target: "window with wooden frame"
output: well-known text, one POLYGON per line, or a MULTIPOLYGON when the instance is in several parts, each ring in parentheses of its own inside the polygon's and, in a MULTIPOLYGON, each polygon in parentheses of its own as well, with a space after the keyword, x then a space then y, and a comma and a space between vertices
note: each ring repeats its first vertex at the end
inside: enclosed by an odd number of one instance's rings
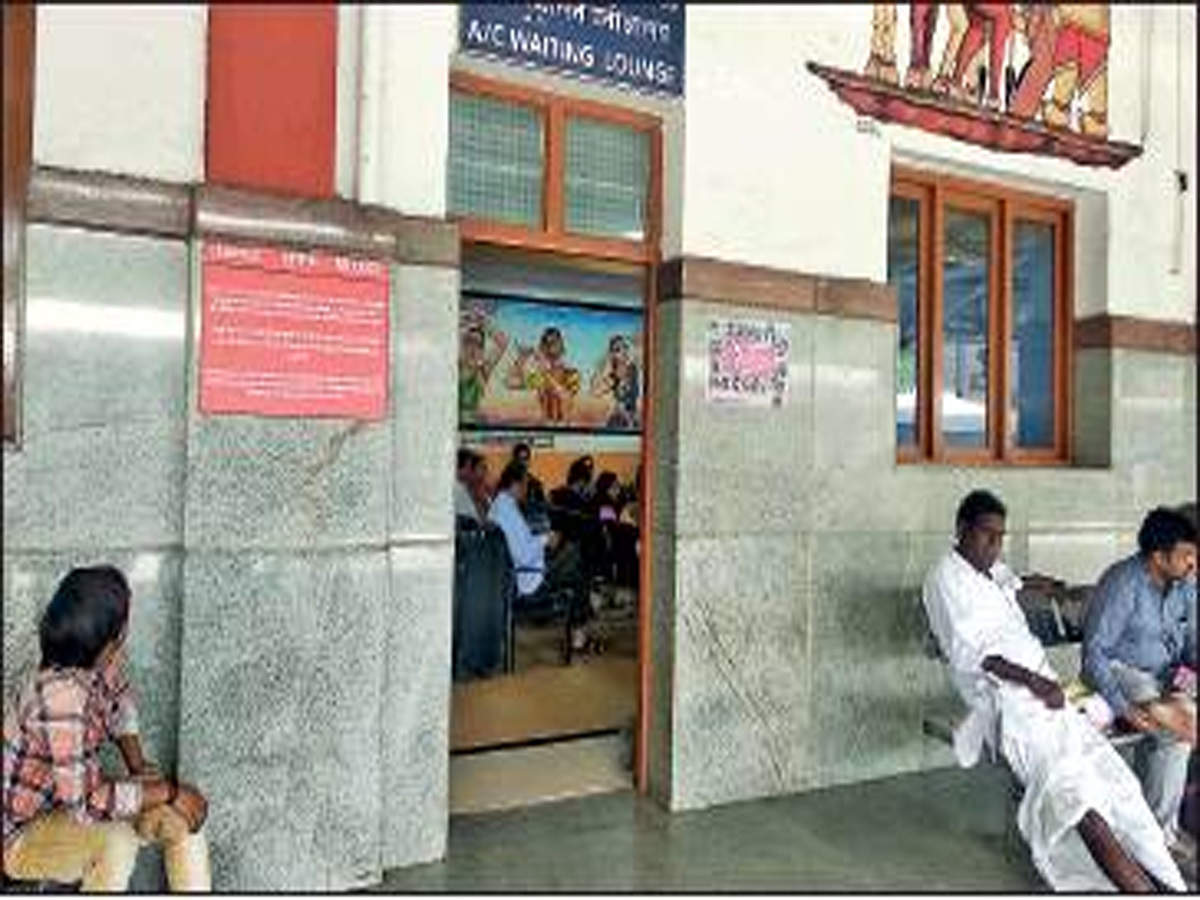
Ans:
POLYGON ((1069 460, 1069 396, 1073 215, 1073 203, 985 183, 897 167, 893 170, 888 219, 888 281, 897 288, 898 340, 896 363, 896 443, 898 461, 962 464, 1053 464, 1069 460))
POLYGON ((458 72, 451 75, 448 198, 449 214, 459 219, 463 240, 650 264, 657 260, 660 230, 662 137, 660 121, 656 117, 618 107, 551 94, 458 72))

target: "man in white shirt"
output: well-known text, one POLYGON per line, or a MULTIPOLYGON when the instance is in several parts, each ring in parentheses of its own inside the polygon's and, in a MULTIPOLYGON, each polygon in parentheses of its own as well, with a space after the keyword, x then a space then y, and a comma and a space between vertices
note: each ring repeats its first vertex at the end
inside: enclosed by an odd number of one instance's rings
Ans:
POLYGON ((587 644, 587 632, 583 625, 592 612, 578 546, 571 542, 563 542, 559 532, 533 533, 521 512, 521 505, 525 500, 529 477, 528 470, 518 462, 510 462, 501 473, 494 499, 488 512, 488 520, 502 528, 515 570, 519 605, 536 605, 542 598, 562 589, 568 589, 570 594, 569 619, 573 649, 581 649, 587 644))
POLYGON ((453 491, 454 512, 457 517, 470 519, 479 524, 483 523, 483 516, 473 497, 479 490, 481 480, 486 476, 486 462, 481 455, 467 448, 459 448, 457 455, 456 476, 453 491))
POLYGON ((988 491, 973 491, 961 502, 956 516, 957 542, 927 574, 922 597, 929 623, 948 662, 953 683, 971 710, 954 735, 955 752, 962 766, 974 765, 985 742, 1001 753, 1025 788, 1017 821, 1039 872, 1055 890, 1084 891, 1110 890, 1151 891, 1161 887, 1182 891, 1185 885, 1166 847, 1163 833, 1144 799, 1136 779, 1110 744, 1083 716, 1065 703, 1064 693, 1039 641, 1032 635, 1015 597, 1021 582, 999 559, 1005 530, 1006 507, 988 491))

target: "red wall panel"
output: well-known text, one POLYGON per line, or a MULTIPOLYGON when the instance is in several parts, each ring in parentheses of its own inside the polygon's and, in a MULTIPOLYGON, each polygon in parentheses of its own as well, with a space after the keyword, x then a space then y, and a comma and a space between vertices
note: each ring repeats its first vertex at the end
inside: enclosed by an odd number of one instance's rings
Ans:
POLYGON ((273 190, 316 197, 333 195, 335 156, 337 19, 336 5, 237 5, 211 4, 209 8, 209 46, 206 161, 208 182, 273 190))

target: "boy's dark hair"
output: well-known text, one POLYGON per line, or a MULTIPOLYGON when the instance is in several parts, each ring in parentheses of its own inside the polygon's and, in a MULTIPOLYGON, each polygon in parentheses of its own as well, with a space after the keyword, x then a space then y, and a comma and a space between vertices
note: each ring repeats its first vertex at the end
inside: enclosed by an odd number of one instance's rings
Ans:
POLYGON ((527 469, 523 464, 513 461, 508 463, 502 471, 497 486, 497 491, 503 491, 525 478, 528 473, 527 469))
POLYGON ((973 527, 981 516, 992 514, 1006 517, 1007 512, 1006 508, 999 498, 987 490, 977 489, 967 494, 959 504, 956 515, 956 528, 973 527))
POLYGON ((529 444, 525 442, 519 442, 513 445, 511 458, 515 460, 522 452, 527 456, 531 456, 531 448, 529 444))
POLYGON ((112 565, 74 568, 63 578, 39 622, 39 635, 42 668, 59 667, 92 668, 105 645, 119 636, 128 618, 130 595, 129 586, 123 574, 112 565))
POLYGON ((1197 532, 1191 521, 1179 511, 1160 506, 1148 513, 1142 523, 1138 533, 1138 543, 1141 554, 1147 556, 1156 551, 1170 552, 1179 542, 1197 544, 1197 532))

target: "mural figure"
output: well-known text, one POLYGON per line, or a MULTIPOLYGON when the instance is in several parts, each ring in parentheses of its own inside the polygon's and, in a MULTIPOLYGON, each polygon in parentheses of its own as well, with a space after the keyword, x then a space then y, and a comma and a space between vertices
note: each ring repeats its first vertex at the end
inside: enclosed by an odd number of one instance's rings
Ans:
POLYGON ((472 416, 477 410, 495 366, 509 345, 507 335, 502 331, 490 329, 484 321, 475 320, 467 323, 460 331, 459 376, 459 415, 472 416), (492 349, 489 354, 486 350, 489 333, 492 340, 492 349))
POLYGON ((895 3, 875 3, 873 10, 871 48, 864 74, 868 77, 894 84, 898 84, 898 72, 895 61, 895 36, 896 16, 895 3))
POLYGON ((640 382, 638 366, 632 357, 629 340, 623 335, 614 335, 609 342, 608 351, 592 376, 591 388, 594 395, 610 395, 613 406, 607 421, 607 427, 625 429, 638 427, 638 405, 640 397, 640 382))
POLYGON ((810 61, 809 69, 824 78, 836 93, 860 113, 907 124, 1001 150, 1052 153, 1085 163, 1118 167, 1140 153, 1140 147, 1108 139, 1107 59, 1110 45, 1110 16, 1107 4, 991 3, 912 3, 909 7, 910 53, 902 84, 895 51, 897 14, 895 3, 873 4, 870 52, 861 76, 810 61), (944 13, 944 37, 935 75, 934 60, 940 13, 944 13), (1017 72, 1014 68, 1022 56, 1028 56, 1017 72), (1031 121, 1045 128, 1028 129, 1031 121))
POLYGON ((515 360, 509 370, 508 385, 515 389, 525 388, 536 390, 545 422, 563 423, 567 417, 567 406, 580 389, 580 376, 577 369, 567 366, 565 362, 566 348, 562 333, 558 327, 548 327, 543 332, 536 348, 518 346, 515 360))
POLYGON ((1053 7, 1055 41, 1053 51, 1054 81, 1051 95, 1042 105, 1042 120, 1052 127, 1067 128, 1070 123, 1070 103, 1076 97, 1083 98, 1087 108, 1081 113, 1079 128, 1084 134, 1103 138, 1107 136, 1107 60, 1110 39, 1108 6, 1095 4, 1061 4, 1053 7))

